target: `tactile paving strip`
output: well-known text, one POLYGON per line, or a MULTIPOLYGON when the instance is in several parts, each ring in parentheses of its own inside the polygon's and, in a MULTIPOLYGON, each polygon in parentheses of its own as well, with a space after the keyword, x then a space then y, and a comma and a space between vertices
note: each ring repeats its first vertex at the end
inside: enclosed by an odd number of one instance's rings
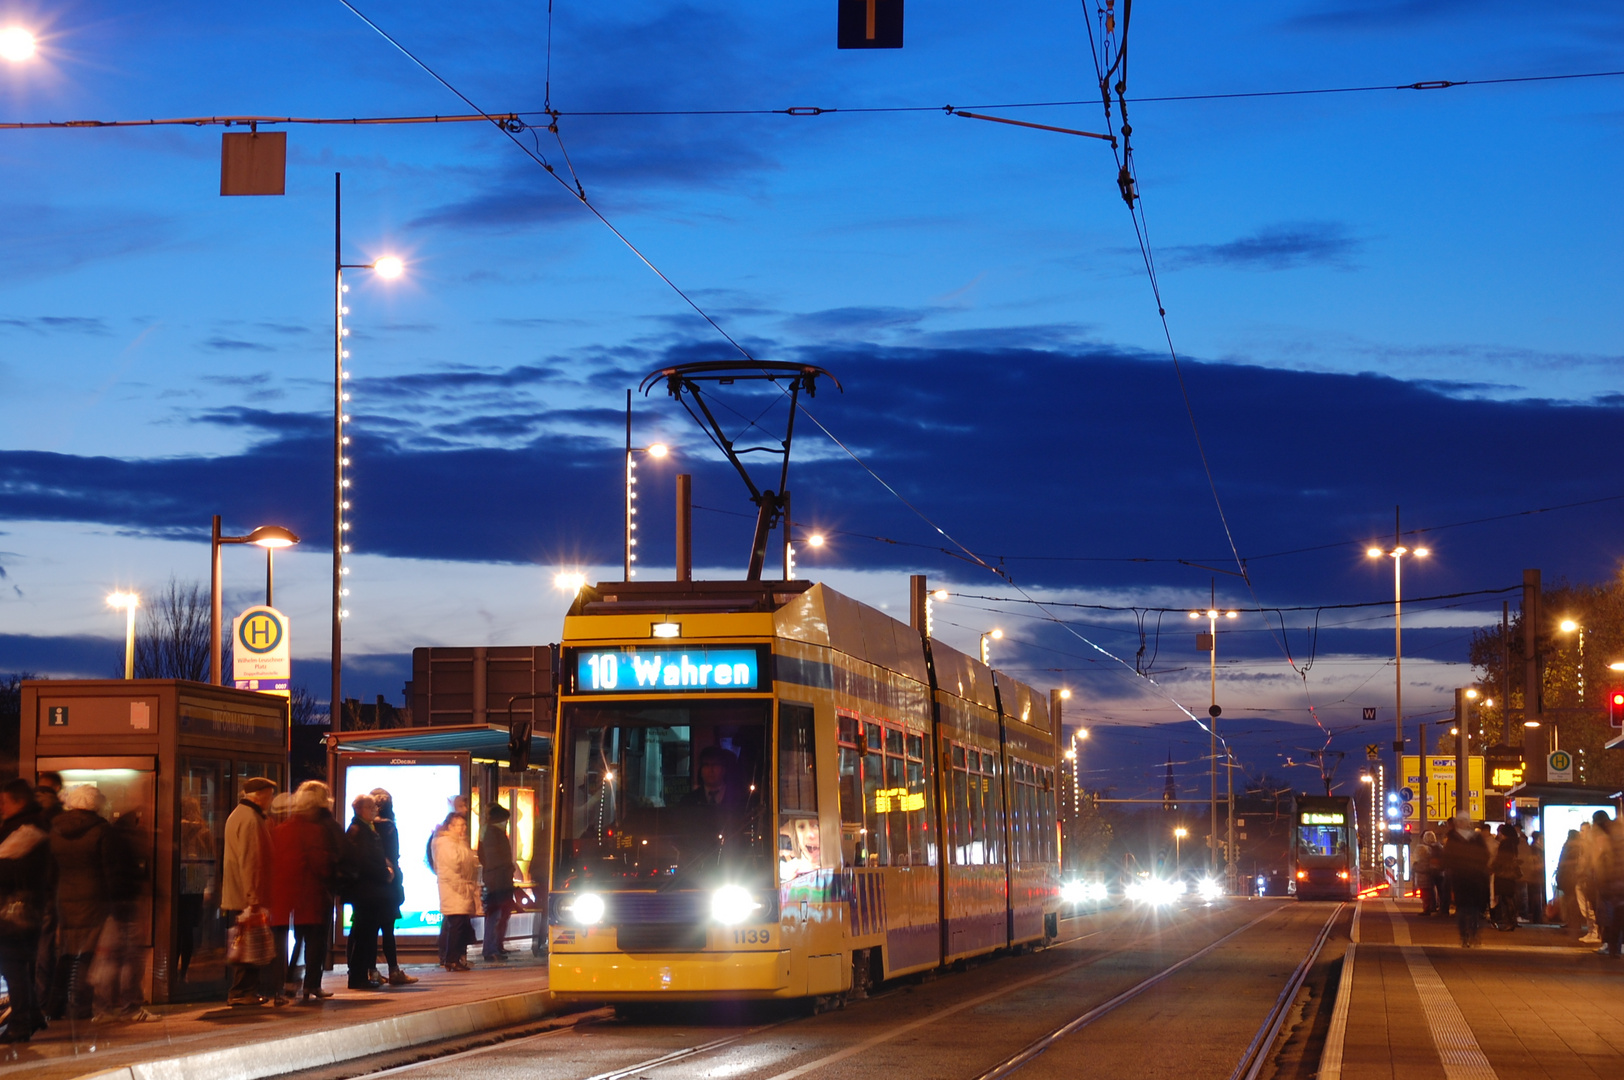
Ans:
POLYGON ((1412 946, 1403 946, 1401 950, 1417 991, 1445 1072, 1446 1080, 1498 1080, 1497 1075, 1479 1046, 1462 1012, 1423 950, 1412 946))

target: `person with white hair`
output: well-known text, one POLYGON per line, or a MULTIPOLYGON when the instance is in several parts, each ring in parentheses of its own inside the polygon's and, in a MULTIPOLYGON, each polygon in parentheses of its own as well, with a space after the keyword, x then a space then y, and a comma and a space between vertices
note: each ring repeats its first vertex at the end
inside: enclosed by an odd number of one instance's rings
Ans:
POLYGON ((56 968, 45 1010, 48 1019, 92 1019, 93 999, 89 971, 101 932, 111 910, 102 869, 109 825, 102 815, 106 800, 94 784, 83 784, 68 788, 63 794, 63 809, 53 821, 50 848, 56 871, 56 968))

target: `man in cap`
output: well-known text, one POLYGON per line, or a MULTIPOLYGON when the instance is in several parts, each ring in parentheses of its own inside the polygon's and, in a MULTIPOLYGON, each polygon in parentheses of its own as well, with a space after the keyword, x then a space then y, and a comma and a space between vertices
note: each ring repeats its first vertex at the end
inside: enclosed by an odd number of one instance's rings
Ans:
MULTIPOLYGON (((277 784, 265 777, 252 777, 243 783, 241 800, 229 817, 225 826, 223 876, 220 898, 221 913, 228 926, 233 926, 243 910, 266 906, 270 897, 269 882, 271 851, 270 825, 267 814, 277 791, 277 784)), ((259 965, 237 963, 234 967, 227 997, 227 1005, 260 1005, 267 999, 260 993, 261 969, 259 965)))

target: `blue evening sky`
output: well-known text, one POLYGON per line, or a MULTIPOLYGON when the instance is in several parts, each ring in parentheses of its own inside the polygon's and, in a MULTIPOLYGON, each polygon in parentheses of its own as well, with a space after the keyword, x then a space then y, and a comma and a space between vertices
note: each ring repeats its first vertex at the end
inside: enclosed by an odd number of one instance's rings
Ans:
MULTIPOLYGON (((1105 144, 944 115, 943 104, 1091 131, 1104 124, 1099 105, 996 109, 999 103, 1097 100, 1083 3, 912 2, 902 51, 836 51, 834 1, 586 4, 556 0, 550 86, 564 147, 593 203, 756 357, 822 363, 845 385, 819 393, 811 412, 922 513, 1015 582, 943 553, 944 539, 803 419, 792 482, 797 520, 834 538, 801 564, 812 575, 906 617, 906 574, 921 571, 960 595, 938 609, 941 637, 969 650, 991 625, 1009 632, 994 659, 1037 684, 1076 686, 1079 715, 1102 729, 1164 725, 1124 740, 1106 778, 1158 790, 1166 750, 1195 770, 1206 736, 1177 707, 1205 711, 1205 663, 1183 615, 1145 616, 1144 655, 1134 613, 1054 608, 1064 627, 1013 596, 1146 609, 1203 602, 1215 576, 1221 604, 1268 609, 1391 599, 1391 575, 1361 555, 1402 503, 1406 526, 1445 526, 1574 502, 1591 505, 1429 533, 1434 559, 1405 579, 1410 596, 1509 588, 1534 566, 1551 579, 1602 580, 1618 572, 1624 500, 1616 463, 1621 414, 1618 195, 1624 78, 1131 105, 1136 161, 1169 323, 1219 495, 1253 583, 1185 564, 1234 569, 1105 144), (602 117, 581 112, 935 106, 907 113, 602 117)), ((219 197, 219 127, 0 130, 0 670, 102 676, 118 664, 107 591, 207 579, 207 522, 291 524, 306 541, 280 563, 278 602, 293 617, 297 678, 325 697, 334 171, 344 173, 346 262, 402 254, 409 272, 393 284, 350 275, 356 460, 349 693, 398 699, 414 645, 534 644, 557 639, 564 599, 550 584, 560 567, 618 577, 618 447, 625 389, 665 362, 738 355, 550 176, 488 124, 288 128, 286 196, 219 197)), ((0 21, 41 35, 35 62, 0 66, 0 121, 121 120, 220 115, 343 117, 465 113, 466 106, 335 0, 249 5, 0 1, 0 21)), ((1497 0, 1299 0, 1252 7, 1140 0, 1130 34, 1129 98, 1602 72, 1624 69, 1624 8, 1590 0, 1539 9, 1497 0)), ((1391 613, 1311 612, 1243 616, 1220 641, 1222 701, 1254 772, 1323 742, 1315 718, 1353 747, 1391 731, 1391 613)), ((548 100, 546 5, 358 2, 358 6, 485 111, 536 111, 548 100)), ((670 572, 670 474, 694 472, 700 573, 731 577, 743 567, 751 511, 741 486, 679 409, 657 395, 637 402, 638 441, 665 438, 676 458, 645 470, 644 577, 670 572)), ((1406 712, 1435 716, 1473 675, 1464 659, 1472 628, 1497 622, 1504 593, 1418 606, 1406 620, 1406 712)), ((250 554, 227 554, 232 606, 252 602, 261 568, 250 554)), ((558 139, 541 127, 517 136, 567 175, 558 139)))

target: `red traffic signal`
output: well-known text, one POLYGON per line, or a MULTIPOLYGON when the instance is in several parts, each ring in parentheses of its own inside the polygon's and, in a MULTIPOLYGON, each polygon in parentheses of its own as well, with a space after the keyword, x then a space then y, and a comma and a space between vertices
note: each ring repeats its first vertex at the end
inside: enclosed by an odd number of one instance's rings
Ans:
POLYGON ((1608 718, 1610 726, 1616 729, 1624 729, 1624 689, 1614 688, 1609 690, 1607 697, 1608 718))

